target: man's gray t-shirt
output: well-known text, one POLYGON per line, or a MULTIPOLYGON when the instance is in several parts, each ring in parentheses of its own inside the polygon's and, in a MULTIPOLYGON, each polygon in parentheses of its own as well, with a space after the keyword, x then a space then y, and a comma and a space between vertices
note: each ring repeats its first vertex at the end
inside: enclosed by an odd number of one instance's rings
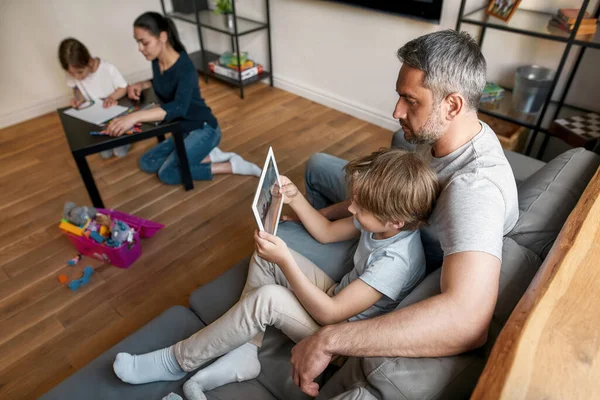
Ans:
POLYGON ((363 230, 355 218, 355 225, 362 233, 354 257, 354 268, 344 276, 334 290, 333 294, 337 295, 340 291, 354 280, 359 279, 383 294, 382 298, 369 308, 354 317, 349 318, 349 321, 360 320, 374 317, 393 310, 403 298, 407 296, 410 292, 424 277, 426 268, 425 257, 419 231, 403 231, 387 239, 377 240, 373 238, 373 233, 363 230))
POLYGON ((497 137, 488 125, 480 121, 482 129, 473 139, 448 155, 439 158, 433 157, 431 145, 418 145, 416 150, 428 163, 438 176, 442 190, 429 221, 429 225, 420 229, 428 264, 435 267, 441 265, 444 256, 467 251, 485 252, 502 260, 503 236, 509 233, 516 223, 519 215, 517 189, 513 173, 497 137))

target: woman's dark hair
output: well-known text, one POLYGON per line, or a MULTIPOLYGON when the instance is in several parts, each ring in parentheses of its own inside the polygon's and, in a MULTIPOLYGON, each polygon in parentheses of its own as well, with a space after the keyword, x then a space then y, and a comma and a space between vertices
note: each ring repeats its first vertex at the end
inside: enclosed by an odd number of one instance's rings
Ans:
POLYGON ((59 60, 63 69, 67 71, 69 66, 77 68, 83 68, 89 64, 91 57, 89 52, 85 45, 84 45, 79 41, 73 38, 67 38, 60 43, 58 53, 59 60))
POLYGON ((181 42, 179 36, 176 26, 170 18, 165 17, 158 13, 154 12, 146 12, 138 17, 134 22, 134 27, 137 27, 145 29, 155 36, 159 36, 161 32, 167 32, 168 41, 175 51, 179 53, 186 51, 185 48, 181 42))

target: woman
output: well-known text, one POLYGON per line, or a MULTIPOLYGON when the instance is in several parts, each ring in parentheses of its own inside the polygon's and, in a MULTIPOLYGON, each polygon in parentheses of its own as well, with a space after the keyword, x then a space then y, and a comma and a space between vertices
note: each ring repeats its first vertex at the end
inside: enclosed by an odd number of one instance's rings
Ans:
MULTIPOLYGON (((172 21, 155 12, 147 12, 138 17, 134 23, 134 36, 138 44, 139 51, 152 62, 153 82, 146 81, 127 86, 128 97, 139 101, 142 90, 152 87, 160 103, 159 107, 135 112, 113 120, 107 129, 109 136, 120 136, 137 123, 151 121, 166 121, 181 120, 184 129, 190 129, 184 140, 193 180, 211 180, 214 174, 235 174, 260 176, 261 171, 259 167, 236 154, 223 152, 217 147, 221 138, 221 131, 215 117, 201 96, 196 69, 180 41, 176 27, 172 21)), ((156 146, 144 154, 139 161, 140 169, 150 173, 158 173, 159 180, 168 184, 181 184, 181 176, 173 138, 171 137, 156 146)))

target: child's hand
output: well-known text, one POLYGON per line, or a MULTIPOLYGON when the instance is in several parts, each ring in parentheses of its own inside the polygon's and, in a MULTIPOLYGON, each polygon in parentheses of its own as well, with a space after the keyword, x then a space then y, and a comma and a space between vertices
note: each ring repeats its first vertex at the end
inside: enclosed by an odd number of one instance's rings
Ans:
POLYGON ((112 106, 117 104, 117 102, 114 98, 110 97, 108 97, 104 99, 103 104, 103 108, 107 108, 112 107, 112 106))
POLYGON ((298 194, 298 190, 296 186, 290 179, 285 176, 281 175, 280 180, 282 186, 280 187, 276 185, 273 188, 274 193, 271 194, 275 195, 284 194, 284 204, 290 204, 298 194))
POLYGON ((135 100, 140 100, 140 96, 142 91, 142 84, 140 83, 135 83, 137 84, 129 85, 127 87, 127 94, 130 99, 135 100))
POLYGON ((256 230, 254 234, 256 251, 259 256, 265 260, 282 266, 292 256, 285 242, 278 237, 263 231, 256 230))
POLYGON ((76 109, 80 106, 82 102, 77 100, 76 98, 72 98, 70 103, 71 107, 76 109))
POLYGON ((134 113, 121 117, 113 119, 109 125, 107 126, 106 131, 109 136, 117 137, 122 135, 129 130, 132 129, 137 122, 136 117, 134 113))

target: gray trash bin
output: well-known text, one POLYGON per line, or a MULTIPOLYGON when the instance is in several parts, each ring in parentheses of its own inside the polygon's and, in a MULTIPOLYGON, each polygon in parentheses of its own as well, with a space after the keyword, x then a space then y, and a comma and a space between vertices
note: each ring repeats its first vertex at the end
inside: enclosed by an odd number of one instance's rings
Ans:
POLYGON ((532 65, 530 66, 523 66, 518 68, 515 75, 515 83, 513 91, 512 104, 514 110, 521 113, 534 114, 539 112, 546 98, 549 94, 550 89, 555 73, 553 70, 538 66, 532 65))

